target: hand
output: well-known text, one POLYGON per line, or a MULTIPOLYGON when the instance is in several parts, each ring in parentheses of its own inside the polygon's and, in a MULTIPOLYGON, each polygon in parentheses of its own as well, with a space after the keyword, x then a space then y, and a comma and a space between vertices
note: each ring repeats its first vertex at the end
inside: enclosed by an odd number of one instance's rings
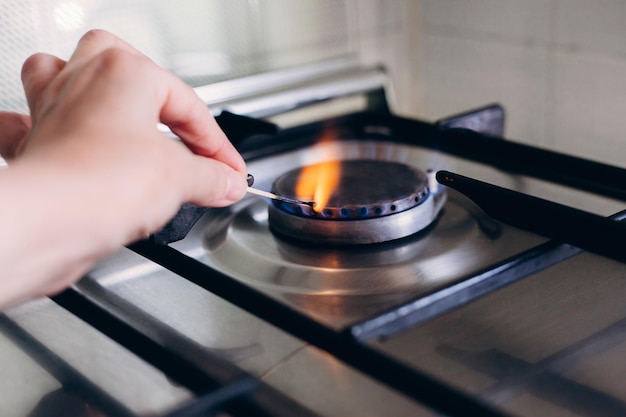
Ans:
POLYGON ((67 62, 51 55, 35 54, 23 64, 22 79, 31 114, 30 118, 10 113, 0 113, 0 153, 9 160, 9 168, 0 171, 0 192, 3 196, 0 222, 3 238, 0 243, 0 306, 30 296, 59 291, 83 275, 99 257, 160 229, 184 202, 207 206, 225 206, 242 198, 246 189, 246 168, 243 160, 219 128, 209 111, 190 87, 121 40, 104 31, 91 31, 81 39, 73 55, 67 62), (180 143, 164 136, 155 127, 160 120, 182 139, 180 143))

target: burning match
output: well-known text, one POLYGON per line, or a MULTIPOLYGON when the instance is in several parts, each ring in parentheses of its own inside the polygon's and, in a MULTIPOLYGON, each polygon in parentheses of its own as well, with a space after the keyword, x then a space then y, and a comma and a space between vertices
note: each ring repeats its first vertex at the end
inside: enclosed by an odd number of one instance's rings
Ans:
POLYGON ((250 174, 248 174, 247 179, 248 185, 247 192, 260 196, 275 200, 281 201, 292 204, 307 205, 313 208, 315 203, 312 201, 304 201, 290 198, 277 195, 273 193, 261 190, 251 187, 254 182, 254 177, 250 174))

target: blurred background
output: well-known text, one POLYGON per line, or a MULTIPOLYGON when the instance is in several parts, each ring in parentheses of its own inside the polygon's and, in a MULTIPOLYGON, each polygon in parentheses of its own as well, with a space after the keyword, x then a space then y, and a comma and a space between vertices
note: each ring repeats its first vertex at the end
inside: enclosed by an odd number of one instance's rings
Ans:
POLYGON ((0 109, 27 111, 18 77, 23 60, 36 51, 46 51, 67 59, 80 36, 89 28, 103 28, 116 33, 194 87, 256 73, 348 56, 358 58, 364 65, 381 64, 387 66, 394 88, 394 112, 431 120, 496 101, 503 104, 508 113, 506 136, 516 140, 621 165, 626 146, 622 135, 626 122, 626 2, 617 0, 366 0, 123 0, 0 0, 0 109))

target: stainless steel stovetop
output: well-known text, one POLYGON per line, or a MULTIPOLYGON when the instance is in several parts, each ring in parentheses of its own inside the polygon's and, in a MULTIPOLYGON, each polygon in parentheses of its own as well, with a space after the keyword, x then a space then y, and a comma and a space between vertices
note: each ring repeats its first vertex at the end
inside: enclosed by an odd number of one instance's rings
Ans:
MULTIPOLYGON (((365 320, 386 309, 445 287, 473 273, 546 241, 546 239, 493 221, 469 200, 458 193, 450 191, 442 214, 431 228, 408 238, 378 244, 337 247, 312 246, 284 239, 270 231, 267 217, 269 200, 254 196, 225 209, 210 210, 183 241, 172 244, 176 249, 225 274, 242 281, 337 330, 365 320)), ((275 178, 294 168, 319 163, 328 154, 342 160, 378 160, 399 162, 423 169, 457 168, 462 161, 418 147, 373 140, 347 140, 330 144, 315 145, 249 163, 249 171, 254 172, 257 186, 269 190, 275 178)))
MULTIPOLYGON (((380 244, 340 247, 313 246, 278 237, 269 229, 266 198, 251 195, 229 208, 207 210, 184 239, 163 247, 142 241, 105 259, 72 289, 50 299, 36 300, 6 311, 0 319, 0 356, 3 360, 0 411, 3 416, 50 416, 61 409, 73 416, 186 416, 205 415, 348 416, 517 415, 585 416, 626 414, 626 393, 621 383, 626 372, 626 309, 622 300, 625 288, 623 264, 493 220, 465 195, 450 189, 443 211, 431 227, 413 236, 380 244)), ((335 142, 316 143, 328 122, 293 128, 275 135, 250 136, 241 145, 257 188, 269 190, 275 178, 289 170, 324 161, 329 155, 344 160, 395 161, 422 169, 447 170, 605 216, 620 211, 625 203, 463 157, 426 138, 440 133, 430 125, 412 121, 398 136, 395 117, 384 112, 380 117, 365 113, 340 119, 335 142)), ((340 79, 379 80, 379 72, 351 74, 333 69, 325 86, 340 79)), ((375 81, 365 88, 371 103, 381 91, 375 81)))

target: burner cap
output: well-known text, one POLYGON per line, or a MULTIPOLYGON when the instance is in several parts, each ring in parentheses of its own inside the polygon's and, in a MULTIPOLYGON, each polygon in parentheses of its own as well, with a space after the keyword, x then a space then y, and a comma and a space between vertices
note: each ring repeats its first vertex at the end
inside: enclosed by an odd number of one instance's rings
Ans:
MULTIPOLYGON (((434 182, 435 190, 429 190, 429 176, 421 170, 398 162, 375 160, 350 160, 341 162, 339 183, 330 197, 326 206, 320 211, 316 211, 310 206, 278 201, 274 201, 269 210, 269 219, 271 228, 280 234, 300 240, 319 243, 346 244, 374 243, 396 239, 413 234, 429 225, 436 218, 445 198, 435 198, 444 194, 443 188, 434 182)), ((272 187, 272 193, 293 199, 312 200, 313 196, 296 195, 296 186, 304 168, 298 168, 282 175, 276 179, 272 187)))
MULTIPOLYGON (((403 164, 385 161, 369 160, 354 160, 341 162, 340 182, 330 197, 326 206, 320 212, 316 211, 310 206, 280 202, 280 208, 293 214, 309 217, 344 220, 375 218, 404 211, 422 203, 428 195, 428 179, 425 173, 403 164)), ((298 168, 283 175, 274 182, 272 192, 278 195, 303 200, 312 200, 313 196, 295 196, 296 184, 300 178, 304 168, 298 168)))

